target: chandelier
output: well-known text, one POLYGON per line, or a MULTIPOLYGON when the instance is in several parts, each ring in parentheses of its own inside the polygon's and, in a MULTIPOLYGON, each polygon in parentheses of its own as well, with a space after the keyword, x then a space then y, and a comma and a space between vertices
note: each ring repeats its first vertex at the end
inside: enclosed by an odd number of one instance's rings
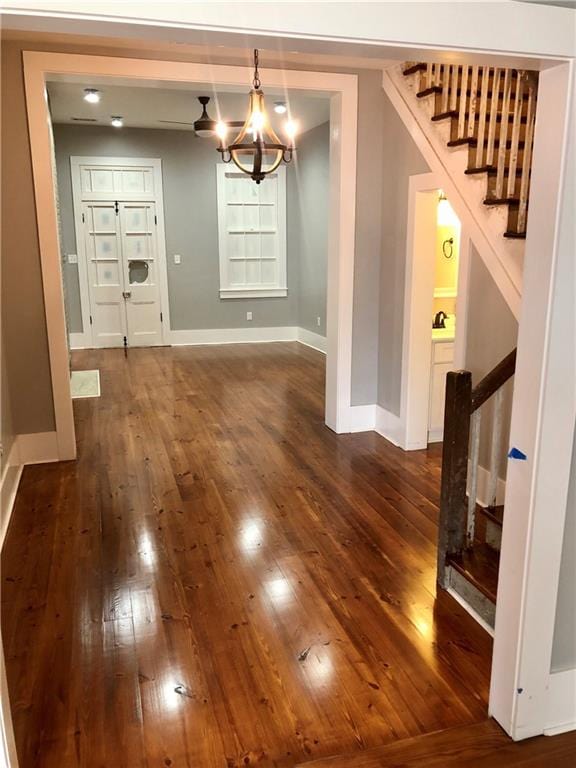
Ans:
POLYGON ((254 69, 253 86, 250 92, 248 115, 238 135, 231 144, 227 144, 226 138, 228 130, 233 124, 219 122, 216 127, 216 132, 220 140, 220 144, 217 149, 221 153, 223 162, 228 163, 233 162, 240 170, 248 175, 258 184, 269 174, 275 171, 282 162, 289 163, 292 159, 294 149, 295 127, 291 120, 286 123, 286 131, 289 141, 286 145, 281 141, 271 126, 265 104, 258 68, 259 58, 257 49, 254 49, 254 69))

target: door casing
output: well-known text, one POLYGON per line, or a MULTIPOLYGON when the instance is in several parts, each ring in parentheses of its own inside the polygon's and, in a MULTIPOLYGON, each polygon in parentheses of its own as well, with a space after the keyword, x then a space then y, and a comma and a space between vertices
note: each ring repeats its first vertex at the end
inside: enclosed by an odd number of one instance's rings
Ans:
POLYGON ((128 203, 139 202, 154 202, 157 219, 156 233, 157 241, 157 262, 161 309, 163 317, 162 328, 162 344, 169 344, 170 315, 168 291, 162 173, 161 158, 129 157, 70 156, 75 231, 78 259, 78 270, 83 332, 70 334, 70 345, 72 349, 91 348, 95 346, 92 326, 90 322, 90 303, 89 280, 84 240, 84 225, 82 221, 82 204, 89 199, 82 193, 81 182, 81 169, 84 165, 108 167, 122 167, 131 168, 147 166, 152 169, 154 181, 153 192, 139 195, 117 191, 112 196, 96 192, 92 201, 115 201, 128 203))

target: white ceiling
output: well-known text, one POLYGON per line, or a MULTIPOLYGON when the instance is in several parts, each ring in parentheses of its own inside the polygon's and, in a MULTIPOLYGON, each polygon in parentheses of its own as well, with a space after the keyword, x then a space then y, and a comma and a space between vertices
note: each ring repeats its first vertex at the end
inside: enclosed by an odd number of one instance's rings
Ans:
MULTIPOLYGON (((123 116, 125 127, 186 130, 192 130, 192 123, 200 117, 202 108, 196 97, 203 95, 212 97, 208 107, 208 114, 212 119, 235 120, 245 120, 248 104, 248 86, 241 92, 215 93, 212 84, 194 84, 194 91, 182 84, 178 87, 165 87, 162 83, 155 87, 144 87, 104 84, 55 81, 48 83, 48 88, 53 122, 83 125, 109 125, 111 115, 123 116), (102 98, 98 104, 89 104, 83 99, 85 87, 97 88, 102 98)), ((320 94, 311 95, 296 92, 265 90, 266 102, 274 129, 281 133, 288 116, 297 123, 299 132, 304 132, 329 120, 329 98, 320 94), (286 101, 289 109, 285 115, 276 115, 273 110, 274 100, 286 101)))

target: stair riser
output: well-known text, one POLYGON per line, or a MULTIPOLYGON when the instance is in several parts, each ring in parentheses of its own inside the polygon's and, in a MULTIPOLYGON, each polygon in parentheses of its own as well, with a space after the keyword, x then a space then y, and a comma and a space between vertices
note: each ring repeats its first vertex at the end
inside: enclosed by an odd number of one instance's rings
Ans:
POLYGON ((497 551, 501 551, 502 527, 494 523, 490 520, 486 520, 486 525, 485 540, 488 545, 497 551))
POLYGON ((495 624, 495 604, 490 600, 472 584, 461 574, 456 570, 450 566, 448 569, 448 578, 450 587, 491 627, 493 628, 495 624))

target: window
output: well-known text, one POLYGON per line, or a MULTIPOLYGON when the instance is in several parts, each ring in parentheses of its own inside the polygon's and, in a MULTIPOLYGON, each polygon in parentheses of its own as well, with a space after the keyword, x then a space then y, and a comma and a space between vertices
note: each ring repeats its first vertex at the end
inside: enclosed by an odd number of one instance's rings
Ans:
POLYGON ((232 298, 287 297, 286 258, 286 188, 285 169, 281 167, 258 185, 243 173, 229 165, 217 164, 217 177, 220 278, 220 299, 232 298))

